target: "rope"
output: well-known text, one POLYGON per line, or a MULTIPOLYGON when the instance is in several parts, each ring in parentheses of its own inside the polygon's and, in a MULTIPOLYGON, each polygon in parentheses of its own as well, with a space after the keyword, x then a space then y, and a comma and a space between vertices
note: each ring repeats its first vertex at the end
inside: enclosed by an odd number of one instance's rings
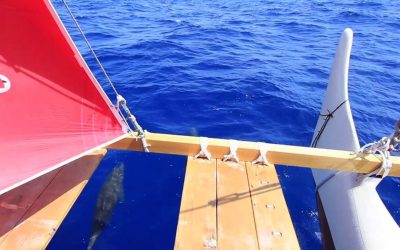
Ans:
POLYGON ((117 97, 117 103, 116 107, 118 111, 122 116, 123 117, 125 122, 128 124, 126 120, 124 115, 122 113, 122 109, 121 111, 120 106, 122 107, 127 116, 127 118, 133 125, 138 133, 138 137, 142 139, 142 145, 145 151, 145 152, 149 152, 149 148, 150 146, 147 142, 145 137, 146 135, 146 131, 141 127, 137 121, 136 117, 132 114, 126 103, 126 101, 122 96, 118 94, 117 97))
POLYGON ((211 154, 208 150, 207 148, 208 146, 208 138, 206 137, 200 137, 200 150, 194 157, 195 159, 200 158, 205 158, 209 160, 211 160, 211 154))
POLYGON ((315 147, 314 148, 317 146, 318 142, 330 119, 333 118, 333 114, 343 105, 349 100, 346 99, 331 112, 328 109, 328 114, 320 114, 320 116, 325 117, 324 122, 313 141, 311 147, 315 147))
POLYGON ((117 96, 119 95, 114 85, 111 80, 102 64, 98 58, 97 55, 91 45, 83 31, 78 23, 69 6, 65 0, 61 0, 66 8, 69 14, 75 25, 79 31, 82 37, 87 45, 89 49, 96 61, 107 80, 109 84, 117 96))
POLYGON ((108 82, 115 94, 117 98, 117 103, 116 108, 118 112, 121 116, 131 132, 132 131, 127 120, 128 119, 132 124, 138 133, 138 137, 141 138, 143 147, 146 152, 150 152, 148 148, 150 146, 147 142, 145 138, 145 132, 142 128, 137 121, 136 117, 132 114, 129 108, 126 103, 126 101, 118 92, 98 57, 79 24, 66 1, 67 0, 61 0, 74 23, 81 35, 86 44, 108 82), (127 119, 125 117, 120 107, 122 107, 127 116, 127 119))
POLYGON ((357 154, 358 158, 359 157, 365 154, 372 154, 379 153, 382 158, 382 163, 380 167, 367 175, 368 177, 374 175, 381 175, 383 178, 387 176, 391 170, 392 164, 390 157, 390 152, 399 152, 400 150, 399 146, 400 142, 400 120, 398 120, 395 126, 395 130, 390 136, 381 138, 380 140, 364 145, 357 154))
POLYGON ((266 143, 262 143, 258 142, 259 150, 259 155, 257 159, 252 162, 252 164, 269 165, 268 158, 267 160, 267 155, 268 151, 266 143))
POLYGON ((230 153, 224 156, 222 161, 224 162, 229 161, 235 161, 233 162, 239 163, 239 159, 237 155, 237 151, 239 142, 236 140, 231 140, 229 141, 230 145, 230 153))

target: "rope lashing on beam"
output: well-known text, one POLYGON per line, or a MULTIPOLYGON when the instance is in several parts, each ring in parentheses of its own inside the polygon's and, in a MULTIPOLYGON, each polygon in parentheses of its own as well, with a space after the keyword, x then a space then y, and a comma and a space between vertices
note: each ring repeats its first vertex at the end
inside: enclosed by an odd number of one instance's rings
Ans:
POLYGON ((208 150, 207 148, 208 146, 208 138, 206 137, 200 137, 200 150, 194 157, 195 159, 200 158, 205 158, 209 160, 211 160, 211 154, 208 150))
POLYGON ((378 153, 382 158, 382 162, 381 166, 367 175, 368 176, 376 175, 377 176, 382 176, 382 178, 386 177, 389 173, 392 167, 392 162, 390 158, 390 152, 399 152, 400 150, 399 146, 400 142, 400 120, 398 120, 395 126, 395 130, 390 136, 381 138, 380 140, 367 144, 362 147, 357 154, 359 157, 366 154, 373 154, 378 153))
POLYGON ((268 144, 259 142, 258 144, 260 153, 259 154, 258 158, 252 162, 252 164, 269 165, 269 163, 267 158, 268 148, 267 150, 267 145, 268 144))
POLYGON ((239 159, 237 155, 237 151, 239 142, 236 140, 229 140, 230 148, 230 153, 224 156, 222 161, 224 162, 228 161, 232 161, 238 163, 239 161, 239 159))

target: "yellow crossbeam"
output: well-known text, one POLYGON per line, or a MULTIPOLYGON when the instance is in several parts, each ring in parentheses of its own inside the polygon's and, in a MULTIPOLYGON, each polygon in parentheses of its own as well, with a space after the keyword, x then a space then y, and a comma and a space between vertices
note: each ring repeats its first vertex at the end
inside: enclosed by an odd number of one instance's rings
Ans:
MULTIPOLYGON (((315 148, 266 143, 268 151, 267 155, 268 161, 272 164, 305 167, 340 171, 344 171, 360 173, 369 173, 381 166, 381 158, 377 155, 366 155, 364 158, 356 157, 355 152, 338 150, 315 148)), ((200 151, 200 137, 152 133, 148 133, 146 136, 147 141, 150 145, 150 152, 158 153, 194 156, 200 151)), ((259 156, 259 147, 257 142, 239 141, 237 155, 241 161, 253 161, 259 156)), ((219 159, 230 152, 229 140, 208 138, 208 150, 211 154, 213 158, 219 159)), ((140 139, 130 135, 125 138, 109 146, 110 149, 129 150, 142 151, 143 149, 140 139)), ((393 167, 388 176, 400 176, 400 157, 391 157, 393 167)))

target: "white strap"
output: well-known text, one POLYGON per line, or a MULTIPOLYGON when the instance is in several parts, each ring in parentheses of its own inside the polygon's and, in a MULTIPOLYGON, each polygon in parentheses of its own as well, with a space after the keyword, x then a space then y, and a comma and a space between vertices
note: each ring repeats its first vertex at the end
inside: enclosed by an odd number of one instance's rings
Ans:
POLYGON ((233 161, 238 163, 239 161, 239 159, 237 155, 238 143, 238 141, 236 140, 230 140, 230 153, 228 155, 224 155, 223 159, 224 163, 226 161, 233 161))
POLYGON ((357 157, 363 157, 363 155, 367 154, 371 154, 378 153, 380 154, 382 158, 382 162, 381 166, 377 169, 366 175, 368 177, 370 177, 374 175, 382 175, 382 179, 388 175, 392 167, 392 163, 390 157, 390 150, 394 150, 394 146, 391 143, 393 138, 395 138, 394 134, 393 134, 389 137, 384 137, 377 141, 367 144, 360 148, 360 149, 357 154, 357 157))
POLYGON ((207 150, 208 144, 208 138, 206 137, 200 137, 200 152, 195 155, 194 157, 195 159, 200 158, 205 158, 209 160, 211 160, 211 153, 207 150))
POLYGON ((378 152, 382 157, 383 161, 380 167, 367 175, 369 177, 373 175, 382 175, 382 179, 386 177, 389 173, 392 167, 392 163, 390 158, 390 154, 389 151, 383 151, 385 152, 378 151, 378 152))
POLYGON ((267 157, 268 150, 267 149, 267 144, 265 143, 261 143, 259 142, 258 144, 260 153, 259 154, 258 158, 251 163, 254 164, 258 164, 265 165, 269 165, 269 163, 267 157))

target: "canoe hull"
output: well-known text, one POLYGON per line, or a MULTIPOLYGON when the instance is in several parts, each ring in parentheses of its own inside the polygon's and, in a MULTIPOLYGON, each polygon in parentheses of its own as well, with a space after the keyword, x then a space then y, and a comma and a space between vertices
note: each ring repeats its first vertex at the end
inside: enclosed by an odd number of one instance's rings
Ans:
MULTIPOLYGON (((400 229, 388 211, 377 193, 376 187, 382 179, 365 177, 355 173, 341 172, 313 169, 312 173, 316 184, 321 206, 324 211, 319 212, 325 215, 335 249, 392 249, 400 244, 400 229)), ((323 115, 333 111, 343 102, 326 124, 327 116, 320 116, 314 133, 313 144, 320 148, 359 151, 359 143, 348 99, 348 69, 353 35, 351 29, 346 29, 343 33, 337 51, 321 112, 323 115), (316 144, 315 138, 319 138, 316 144)), ((330 238, 325 236, 325 240, 330 238)))

